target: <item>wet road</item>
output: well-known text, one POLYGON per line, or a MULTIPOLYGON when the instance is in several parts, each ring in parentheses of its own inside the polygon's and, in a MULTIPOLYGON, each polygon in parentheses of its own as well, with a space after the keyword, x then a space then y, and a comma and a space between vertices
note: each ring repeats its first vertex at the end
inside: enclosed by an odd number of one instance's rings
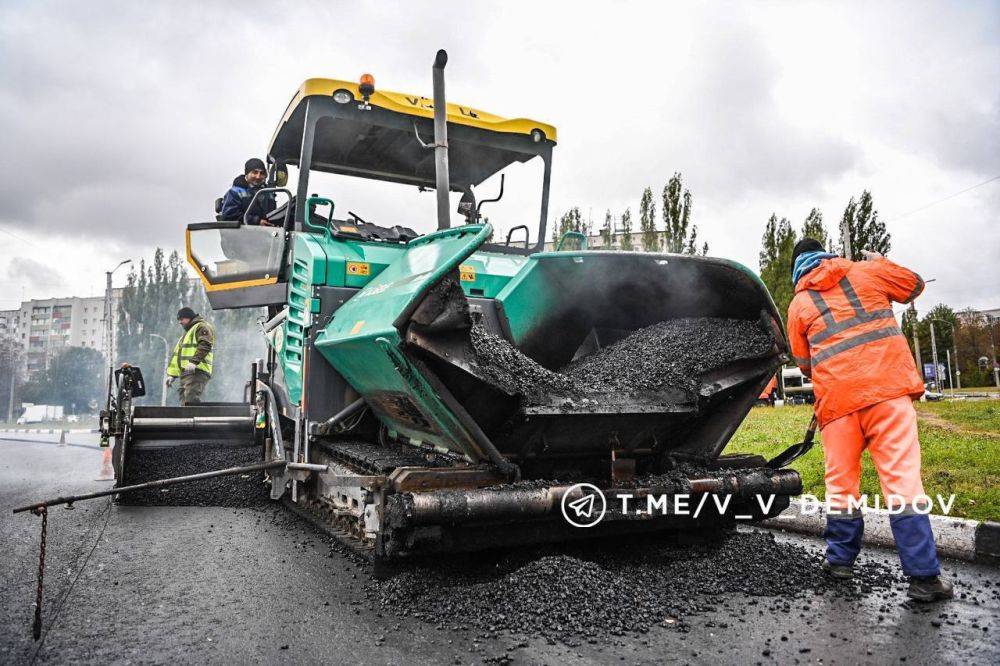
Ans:
MULTIPOLYGON (((247 509, 113 506, 103 499, 84 502, 71 511, 54 507, 49 518, 43 643, 32 642, 31 631, 40 520, 30 515, 11 516, 11 507, 38 499, 108 486, 96 480, 102 458, 93 435, 72 436, 68 442, 81 446, 55 447, 53 436, 4 434, 34 442, 0 439, 0 541, 3 557, 0 573, 0 663, 125 663, 277 663, 508 663, 996 663, 1000 653, 1000 569, 948 561, 945 566, 963 600, 914 610, 903 604, 902 588, 856 601, 823 594, 788 601, 788 612, 773 613, 773 602, 735 594, 687 619, 687 632, 670 625, 653 627, 648 633, 615 637, 583 637, 572 646, 535 636, 510 635, 484 639, 481 632, 443 627, 369 607, 365 592, 367 569, 330 547, 329 541, 278 507, 247 509)), ((891 562, 892 554, 874 549, 864 557, 891 562)), ((781 537, 818 550, 815 539, 781 537)))

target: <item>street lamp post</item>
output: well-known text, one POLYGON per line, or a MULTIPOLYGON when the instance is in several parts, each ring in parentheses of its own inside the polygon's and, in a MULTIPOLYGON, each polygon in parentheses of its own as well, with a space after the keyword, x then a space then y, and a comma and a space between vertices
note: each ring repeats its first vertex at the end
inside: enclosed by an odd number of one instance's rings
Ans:
POLYGON ((166 406, 167 386, 167 372, 169 361, 169 342, 162 336, 151 332, 150 336, 161 340, 164 345, 164 354, 163 377, 161 384, 161 406, 166 406))
POLYGON ((103 344, 107 362, 109 367, 108 380, 108 403, 105 409, 110 410, 111 385, 113 380, 114 366, 113 335, 112 326, 113 317, 112 312, 112 277, 115 271, 124 265, 133 263, 131 259, 127 259, 120 262, 111 271, 106 271, 106 286, 104 302, 104 318, 103 316, 104 337, 103 344))

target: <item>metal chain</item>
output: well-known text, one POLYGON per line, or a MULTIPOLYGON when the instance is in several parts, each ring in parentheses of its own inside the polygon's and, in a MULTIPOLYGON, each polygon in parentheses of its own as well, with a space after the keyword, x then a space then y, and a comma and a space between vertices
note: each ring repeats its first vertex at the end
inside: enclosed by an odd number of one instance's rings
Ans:
POLYGON ((33 626, 33 638, 37 641, 41 637, 42 623, 42 615, 43 585, 46 549, 47 519, 48 514, 47 507, 43 507, 33 510, 36 515, 40 515, 42 519, 37 586, 35 610, 33 626))

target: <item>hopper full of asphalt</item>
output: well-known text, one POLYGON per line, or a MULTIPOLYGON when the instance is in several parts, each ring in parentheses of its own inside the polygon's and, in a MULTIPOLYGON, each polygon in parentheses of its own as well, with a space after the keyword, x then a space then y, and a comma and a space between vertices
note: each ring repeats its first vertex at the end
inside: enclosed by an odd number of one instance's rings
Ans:
POLYGON ((575 397, 674 390, 695 393, 700 389, 701 375, 740 360, 766 357, 774 351, 774 339, 757 321, 717 318, 684 318, 664 321, 638 330, 620 340, 557 370, 547 369, 524 354, 509 342, 478 325, 473 326, 471 333, 472 349, 481 372, 507 393, 536 398, 545 394, 575 397))

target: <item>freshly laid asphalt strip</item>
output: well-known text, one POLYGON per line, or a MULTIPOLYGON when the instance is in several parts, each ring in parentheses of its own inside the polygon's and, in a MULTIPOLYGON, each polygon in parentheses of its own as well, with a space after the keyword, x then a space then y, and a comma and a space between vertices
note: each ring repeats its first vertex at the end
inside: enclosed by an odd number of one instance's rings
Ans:
MULTIPOLYGON (((208 442, 155 449, 136 449, 131 452, 125 472, 123 485, 132 485, 157 480, 252 464, 262 461, 259 447, 214 447, 208 442)), ((219 477, 170 486, 130 492, 118 496, 119 504, 134 505, 205 506, 240 507, 261 506, 269 501, 269 487, 265 484, 262 471, 248 474, 219 477)))
POLYGON ((538 635, 571 644, 588 637, 645 633, 658 624, 689 631, 689 617, 716 606, 733 593, 752 597, 770 614, 788 613, 804 598, 823 594, 855 599, 872 593, 891 601, 898 596, 893 587, 902 582, 895 567, 871 563, 860 564, 851 583, 832 582, 819 568, 821 558, 818 552, 776 540, 772 532, 732 532, 705 539, 678 535, 603 543, 530 552, 508 552, 471 558, 458 557, 415 566, 386 581, 372 580, 367 589, 368 598, 386 610, 452 629, 472 628, 493 639, 503 632, 538 635))
MULTIPOLYGON (((818 663, 996 663, 1000 645, 1000 570, 979 565, 945 560, 945 574, 956 583, 955 601, 922 606, 905 603, 903 584, 843 595, 821 587, 818 595, 809 585, 822 552, 820 540, 778 533, 774 548, 750 539, 738 562, 759 573, 793 567, 792 580, 776 584, 770 576, 735 575, 747 591, 736 591, 710 569, 729 560, 706 557, 709 544, 693 544, 689 555, 671 550, 669 542, 590 543, 569 549, 511 549, 503 553, 437 556, 435 562, 403 562, 397 576, 402 582, 435 565, 465 577, 461 585, 499 586, 502 580, 536 584, 535 598, 561 593, 565 598, 551 610, 587 619, 591 590, 569 587, 563 564, 584 565, 589 575, 620 576, 635 590, 634 577, 649 575, 647 587, 656 591, 670 586, 668 574, 682 578, 689 595, 676 594, 649 631, 546 637, 534 631, 480 630, 477 617, 418 618, 399 606, 386 607, 368 597, 396 581, 369 582, 370 567, 343 554, 341 547, 276 505, 247 509, 110 506, 104 500, 79 503, 74 511, 52 508, 49 520, 44 641, 38 663, 510 663, 818 663), (631 553, 618 572, 613 566, 624 547, 631 553), (807 580, 803 592, 789 591, 791 581, 807 580), (785 591, 781 596, 755 596, 766 590, 785 591), (98 547, 84 568, 83 561, 96 543, 98 547)), ((38 552, 38 518, 8 510, 44 497, 94 490, 101 456, 92 450, 28 445, 8 448, 0 464, 0 538, 5 547, 0 579, 0 663, 26 664, 39 646, 31 640, 31 620, 38 552)), ((861 557, 862 568, 896 576, 899 564, 894 552, 867 547, 861 557)), ((450 589, 467 609, 470 592, 450 589)), ((623 599, 617 613, 629 615, 633 602, 623 599)), ((608 595, 608 583, 597 580, 597 594, 608 595)))
POLYGON ((531 397, 543 393, 567 395, 595 395, 642 391, 659 391, 671 388, 694 392, 699 389, 699 375, 734 361, 765 356, 773 349, 773 340, 757 321, 711 318, 688 318, 664 321, 639 330, 619 341, 572 363, 557 371, 548 370, 523 354, 510 343, 477 324, 472 327, 470 337, 478 366, 490 379, 507 392, 531 397))

